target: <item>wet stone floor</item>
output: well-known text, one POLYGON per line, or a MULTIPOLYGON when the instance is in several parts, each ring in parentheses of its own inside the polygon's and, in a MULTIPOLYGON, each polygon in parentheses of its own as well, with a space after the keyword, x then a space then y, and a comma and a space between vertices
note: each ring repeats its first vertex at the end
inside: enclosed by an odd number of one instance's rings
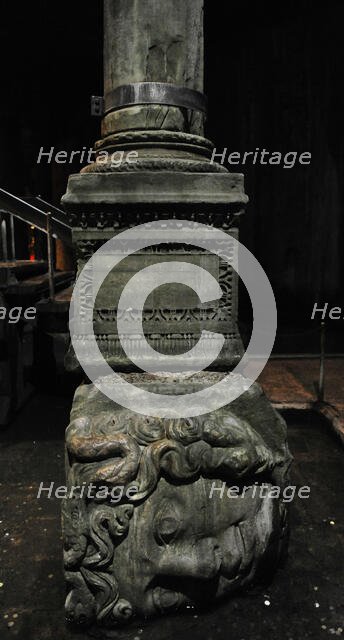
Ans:
MULTIPOLYGON (((343 564, 344 510, 342 494, 344 463, 344 451, 328 427, 316 416, 300 413, 287 416, 290 448, 295 458, 292 474, 292 484, 311 486, 309 500, 296 499, 291 505, 291 530, 289 556, 268 586, 234 598, 206 611, 175 616, 131 626, 113 637, 130 640, 262 640, 274 639, 293 640, 344 637, 344 568, 343 564)), ((75 634, 65 627, 63 614, 64 586, 61 557, 60 503, 57 499, 36 498, 40 482, 64 484, 63 455, 63 441, 71 399, 45 395, 35 395, 8 428, 0 433, 0 640, 15 638, 22 640, 67 640, 87 638, 86 634, 75 634)))

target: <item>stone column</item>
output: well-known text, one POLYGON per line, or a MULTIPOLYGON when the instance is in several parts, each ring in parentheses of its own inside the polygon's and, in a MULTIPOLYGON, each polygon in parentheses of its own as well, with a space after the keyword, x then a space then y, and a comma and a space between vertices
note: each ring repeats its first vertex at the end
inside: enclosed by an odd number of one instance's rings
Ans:
MULTIPOLYGON (((290 461, 284 422, 272 408, 257 384, 245 392, 246 380, 234 376, 243 394, 232 404, 208 414, 185 419, 160 419, 128 411, 102 394, 94 384, 82 384, 76 392, 66 435, 67 485, 81 487, 64 504, 64 550, 66 577, 69 589, 66 605, 67 620, 79 625, 115 626, 138 616, 160 615, 189 606, 200 606, 237 590, 275 567, 284 544, 286 531, 285 504, 255 491, 261 484, 284 486, 290 461), (106 493, 86 495, 83 485, 115 491, 113 499, 106 493), (241 500, 227 492, 230 485, 237 485, 241 500)), ((122 162, 97 161, 71 177, 63 201, 72 223, 79 270, 103 243, 130 226, 151 221, 160 221, 162 230, 169 219, 186 219, 214 226, 237 238, 238 220, 246 204, 242 175, 229 173, 221 166, 210 162, 212 145, 203 135, 205 100, 203 96, 203 8, 201 0, 105 0, 104 96, 105 110, 102 122, 102 139, 95 144, 100 158, 105 150, 112 154, 122 153, 122 162), (131 151, 137 152, 135 163, 131 161, 131 151)), ((109 275, 99 294, 94 309, 94 329, 99 347, 108 364, 128 381, 153 392, 169 394, 187 393, 212 385, 233 369, 243 353, 237 326, 237 276, 225 261, 196 247, 181 244, 139 251, 109 275), (164 261, 182 260, 202 266, 217 278, 223 292, 220 302, 201 309, 194 297, 173 287, 167 297, 158 289, 144 307, 143 322, 147 342, 162 354, 184 353, 197 343, 202 329, 224 334, 224 348, 208 370, 184 380, 139 372, 124 352, 117 331, 117 301, 124 286, 141 268, 164 261)), ((69 369, 78 370, 78 363, 71 349, 66 362, 69 369)), ((163 356, 159 357, 159 372, 163 372, 163 356)))
MULTIPOLYGON (((247 201, 242 174, 229 173, 222 165, 210 161, 214 145, 204 137, 206 98, 203 93, 203 1, 167 0, 104 0, 104 114, 102 120, 102 139, 96 142, 97 160, 69 179, 67 192, 62 201, 70 214, 80 269, 100 244, 123 228, 150 220, 180 216, 213 224, 238 237, 238 221, 247 201)), ((159 312, 164 303, 155 297, 153 309, 147 309, 147 333, 152 344, 158 351, 178 348, 180 352, 195 345, 201 330, 211 330, 215 323, 225 336, 226 341, 215 368, 234 368, 242 354, 242 346, 237 327, 237 275, 225 262, 211 259, 208 267, 220 280, 225 294, 218 308, 202 313, 202 328, 199 321, 200 311, 190 306, 190 299, 173 298, 175 321, 165 321, 159 312), (165 337, 173 334, 173 341, 165 337)), ((97 300, 95 327, 98 343, 109 363, 122 370, 133 369, 118 341, 115 318, 106 295, 97 300)), ((146 251, 144 257, 132 261, 134 274, 140 264, 149 264, 146 251)), ((66 361, 69 370, 79 369, 71 351, 66 361)), ((199 251, 188 251, 191 261, 199 261, 199 251)))
POLYGON ((112 110, 114 101, 120 97, 119 87, 146 82, 165 83, 203 93, 203 0, 191 2, 183 0, 165 0, 162 8, 159 0, 121 0, 116 3, 106 0, 104 4, 104 94, 106 115, 103 120, 102 132, 104 136, 122 131, 140 129, 178 131, 203 135, 203 117, 202 113, 169 105, 154 104, 125 107, 119 110, 112 110))

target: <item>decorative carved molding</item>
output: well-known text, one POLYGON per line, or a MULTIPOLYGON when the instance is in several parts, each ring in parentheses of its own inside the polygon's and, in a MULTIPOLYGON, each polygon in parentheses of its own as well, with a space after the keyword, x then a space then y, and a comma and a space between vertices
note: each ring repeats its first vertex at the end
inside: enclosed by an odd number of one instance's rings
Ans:
POLYGON ((169 144, 170 143, 193 145, 197 147, 202 147, 208 150, 209 154, 212 150, 214 145, 210 140, 200 136, 184 132, 173 131, 169 131, 161 129, 146 129, 144 130, 139 130, 120 132, 107 136, 103 139, 95 143, 95 150, 98 150, 111 144, 120 146, 126 143, 134 143, 138 142, 147 143, 152 143, 152 142, 169 144))
MULTIPOLYGON (((132 226, 158 220, 182 219, 194 221, 212 226, 225 230, 233 235, 237 230, 238 218, 243 212, 242 205, 229 204, 225 208, 208 210, 204 211, 200 208, 196 211, 177 211, 166 210, 154 211, 154 209, 148 210, 142 210, 142 207, 127 208, 113 207, 111 211, 99 209, 95 211, 84 211, 69 213, 68 218, 70 223, 74 229, 91 230, 98 232, 98 230, 123 230, 132 226)), ((84 240, 78 237, 77 242, 77 249, 85 242, 93 241, 98 244, 97 249, 106 239, 98 238, 84 240)))
POLYGON ((227 169, 219 164, 206 162, 199 160, 195 160, 183 159, 175 157, 168 158, 158 157, 158 153, 156 158, 138 158, 136 162, 124 160, 120 164, 116 165, 110 159, 105 162, 95 162, 84 167, 80 172, 87 174, 91 173, 132 172, 151 171, 155 172, 164 171, 202 173, 227 173, 227 169))

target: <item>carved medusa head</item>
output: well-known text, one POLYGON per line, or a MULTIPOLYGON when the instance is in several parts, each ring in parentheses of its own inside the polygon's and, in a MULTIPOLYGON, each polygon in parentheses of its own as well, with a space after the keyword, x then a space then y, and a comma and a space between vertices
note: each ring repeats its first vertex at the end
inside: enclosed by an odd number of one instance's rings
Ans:
POLYGON ((78 624, 97 622, 110 627, 128 621, 135 615, 147 616, 176 610, 188 605, 197 605, 214 600, 249 583, 278 560, 285 534, 285 504, 255 493, 254 486, 263 482, 283 486, 291 459, 285 441, 284 422, 271 407, 257 385, 250 392, 250 404, 243 396, 231 405, 212 414, 190 419, 165 420, 137 415, 102 399, 93 385, 85 385, 79 393, 66 434, 68 481, 70 486, 94 485, 125 488, 120 503, 113 505, 108 497, 90 499, 77 490, 64 503, 65 568, 69 591, 66 602, 67 619, 78 624), (223 492, 224 482, 230 486, 234 481, 239 487, 239 495, 231 496, 223 492))

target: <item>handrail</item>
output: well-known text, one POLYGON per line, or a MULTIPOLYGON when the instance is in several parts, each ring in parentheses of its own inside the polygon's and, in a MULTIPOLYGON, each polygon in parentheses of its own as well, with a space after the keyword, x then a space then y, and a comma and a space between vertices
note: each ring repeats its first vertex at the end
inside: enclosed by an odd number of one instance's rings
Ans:
POLYGON ((65 223, 67 222, 66 212, 45 200, 39 195, 36 196, 29 196, 21 199, 25 200, 24 201, 39 207, 43 212, 47 213, 49 212, 54 213, 56 219, 60 220, 65 223))
MULTIPOLYGON (((47 222, 48 212, 43 210, 49 204, 42 201, 45 206, 41 209, 27 201, 0 188, 0 208, 27 223, 33 225, 45 233, 48 233, 47 228, 47 222)), ((72 245, 71 228, 68 222, 63 220, 63 212, 52 206, 53 211, 50 214, 50 227, 53 237, 57 238, 63 241, 68 245, 72 245)))

